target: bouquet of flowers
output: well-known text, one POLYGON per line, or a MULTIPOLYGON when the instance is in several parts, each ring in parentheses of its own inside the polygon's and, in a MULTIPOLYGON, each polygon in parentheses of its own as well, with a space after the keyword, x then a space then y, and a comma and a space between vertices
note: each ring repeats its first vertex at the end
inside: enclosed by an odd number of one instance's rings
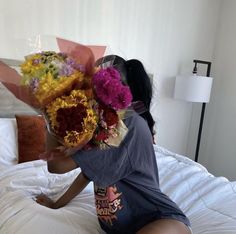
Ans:
POLYGON ((92 106, 93 105, 91 93, 87 90, 81 90, 88 87, 89 78, 85 76, 85 72, 84 67, 75 60, 64 53, 59 53, 48 51, 27 56, 25 62, 21 65, 21 69, 23 76, 21 80, 21 84, 28 87, 32 94, 39 104, 41 110, 48 121, 49 130, 67 147, 75 147, 83 145, 87 141, 91 139, 97 123, 97 118, 92 106))
POLYGON ((128 107, 133 99, 129 87, 122 84, 119 72, 111 67, 104 69, 94 68, 94 55, 88 47, 76 43, 63 40, 64 45, 66 41, 66 49, 61 47, 61 52, 57 53, 53 51, 43 51, 26 56, 24 62, 20 65, 22 76, 15 71, 0 61, 0 81, 18 98, 34 108, 45 117, 49 131, 67 148, 85 148, 96 147, 103 148, 109 145, 118 146, 126 134, 127 129, 122 121, 120 112, 128 107))

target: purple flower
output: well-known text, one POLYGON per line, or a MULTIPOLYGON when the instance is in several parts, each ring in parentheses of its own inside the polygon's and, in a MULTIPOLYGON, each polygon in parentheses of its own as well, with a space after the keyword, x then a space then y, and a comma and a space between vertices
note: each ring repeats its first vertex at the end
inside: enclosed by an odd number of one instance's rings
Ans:
POLYGON ((76 62, 71 58, 67 57, 65 61, 66 64, 70 66, 74 66, 72 65, 76 62))
POLYGON ((85 73, 86 70, 84 65, 76 63, 73 67, 75 70, 78 70, 82 72, 83 73, 85 73))
POLYGON ((33 92, 36 92, 39 85, 39 79, 35 77, 31 79, 30 82, 30 87, 33 92))
POLYGON ((74 69, 69 65, 66 64, 62 64, 61 68, 59 72, 59 76, 69 76, 73 74, 74 73, 74 69))
POLYGON ((85 68, 84 65, 78 63, 73 59, 68 57, 65 61, 67 65, 75 69, 76 70, 78 70, 82 72, 85 72, 85 68))
POLYGON ((38 65, 40 61, 40 59, 34 59, 32 62, 33 65, 38 65))

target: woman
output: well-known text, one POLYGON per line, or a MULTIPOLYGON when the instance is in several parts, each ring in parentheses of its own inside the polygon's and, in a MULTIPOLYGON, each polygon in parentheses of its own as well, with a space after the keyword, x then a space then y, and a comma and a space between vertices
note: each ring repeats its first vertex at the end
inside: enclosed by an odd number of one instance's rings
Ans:
MULTIPOLYGON (((80 167, 82 171, 64 195, 58 201, 54 202, 42 194, 37 198, 37 202, 48 207, 56 209, 65 205, 82 190, 90 181, 94 182, 96 206, 98 218, 101 226, 104 231, 108 233, 114 233, 163 234, 171 233, 176 234, 190 234, 190 223, 188 219, 174 202, 167 196, 160 191, 159 184, 158 171, 153 144, 153 130, 154 122, 149 110, 152 96, 152 89, 150 80, 141 62, 137 60, 129 60, 127 61, 116 55, 112 65, 121 73, 123 83, 128 84, 133 96, 133 101, 141 101, 147 110, 139 115, 135 112, 128 117, 124 121, 128 128, 128 132, 125 138, 121 143, 119 147, 113 147, 103 150, 94 149, 85 151, 80 150, 72 156, 63 158, 59 157, 61 153, 54 150, 43 155, 46 159, 51 156, 53 159, 48 162, 48 170, 53 173, 64 173, 74 169, 80 167)), ((115 56, 108 56, 97 61, 97 65, 103 64, 109 62, 115 56)))

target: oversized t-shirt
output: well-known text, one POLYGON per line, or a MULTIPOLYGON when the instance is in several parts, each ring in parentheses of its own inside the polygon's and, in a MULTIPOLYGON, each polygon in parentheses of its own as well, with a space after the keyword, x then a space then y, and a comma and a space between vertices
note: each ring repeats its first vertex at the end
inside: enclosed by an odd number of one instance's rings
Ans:
POLYGON ((160 190, 157 164, 150 131, 145 120, 134 112, 133 115, 128 118, 124 121, 128 129, 128 133, 121 143, 119 147, 110 147, 104 150, 94 149, 84 151, 80 150, 72 157, 81 169, 85 176, 94 182, 96 208, 99 221, 102 228, 106 233, 127 233, 131 234, 136 232, 146 224, 158 219, 167 218, 178 220, 190 226, 189 220, 174 202, 160 190))

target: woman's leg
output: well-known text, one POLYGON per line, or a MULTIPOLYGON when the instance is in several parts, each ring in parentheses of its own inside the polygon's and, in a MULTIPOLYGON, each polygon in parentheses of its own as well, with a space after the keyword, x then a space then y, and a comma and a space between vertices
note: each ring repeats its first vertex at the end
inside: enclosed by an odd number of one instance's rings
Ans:
POLYGON ((138 231, 137 234, 191 234, 191 232, 189 228, 183 223, 179 221, 171 219, 159 219, 161 220, 157 220, 148 224, 138 231))

